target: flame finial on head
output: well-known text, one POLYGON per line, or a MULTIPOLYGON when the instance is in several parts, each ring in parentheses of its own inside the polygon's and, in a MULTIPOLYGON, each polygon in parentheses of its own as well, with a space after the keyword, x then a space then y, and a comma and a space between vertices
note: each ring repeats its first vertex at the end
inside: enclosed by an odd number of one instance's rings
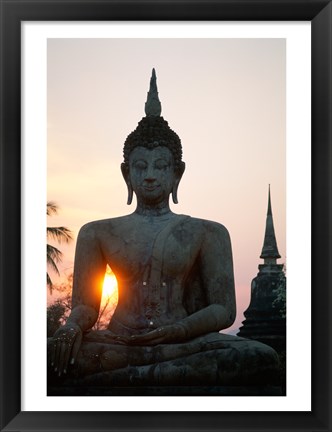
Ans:
POLYGON ((159 99, 158 94, 155 69, 153 67, 152 71, 152 75, 150 81, 150 87, 149 91, 147 95, 147 100, 145 104, 145 113, 147 117, 159 117, 161 113, 161 104, 159 99))

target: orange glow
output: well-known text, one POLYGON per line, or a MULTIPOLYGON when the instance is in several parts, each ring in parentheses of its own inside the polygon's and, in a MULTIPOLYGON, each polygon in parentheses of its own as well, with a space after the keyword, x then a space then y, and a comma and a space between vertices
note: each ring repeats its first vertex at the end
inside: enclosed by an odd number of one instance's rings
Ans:
POLYGON ((117 281, 115 276, 111 269, 108 266, 107 268, 104 279, 103 286, 103 290, 102 295, 103 299, 105 299, 114 295, 117 293, 117 281))

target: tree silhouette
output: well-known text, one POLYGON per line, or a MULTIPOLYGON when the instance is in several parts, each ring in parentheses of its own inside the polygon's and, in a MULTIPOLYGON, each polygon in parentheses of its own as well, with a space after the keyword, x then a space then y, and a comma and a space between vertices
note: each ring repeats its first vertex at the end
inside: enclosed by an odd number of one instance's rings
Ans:
MULTIPOLYGON (((72 295, 73 273, 71 273, 63 280, 58 284, 54 284, 53 289, 57 292, 59 296, 52 304, 47 307, 47 331, 49 336, 53 336, 58 327, 66 323, 68 317, 72 309, 72 295)), ((118 298, 118 293, 116 289, 113 293, 102 298, 98 318, 92 329, 95 330, 100 330, 105 329, 108 327, 110 320, 116 309, 118 298)), ((108 268, 108 274, 113 274, 112 270, 108 268)))
MULTIPOLYGON (((59 243, 65 242, 66 243, 70 242, 73 239, 71 231, 65 227, 47 227, 47 242, 50 239, 56 240, 59 243)), ((47 243, 47 265, 58 275, 60 275, 57 264, 62 261, 62 252, 57 248, 51 244, 47 243)), ((58 211, 58 206, 54 202, 50 201, 47 204, 47 216, 57 215, 58 211)), ((53 284, 48 271, 47 273, 47 285, 52 293, 53 284)))
POLYGON ((48 307, 47 308, 47 337, 53 337, 53 336, 56 331, 60 326, 62 323, 66 310, 65 305, 60 301, 58 300, 48 307))

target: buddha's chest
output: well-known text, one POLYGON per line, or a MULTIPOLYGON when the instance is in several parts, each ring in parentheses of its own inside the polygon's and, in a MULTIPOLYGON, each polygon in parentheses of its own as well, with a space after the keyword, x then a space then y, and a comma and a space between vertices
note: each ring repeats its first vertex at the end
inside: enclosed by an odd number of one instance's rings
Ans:
POLYGON ((113 270, 118 277, 123 280, 134 279, 158 279, 158 274, 162 278, 170 278, 178 279, 186 275, 194 264, 199 252, 201 241, 199 233, 193 233, 189 226, 181 226, 167 227, 163 226, 142 224, 133 228, 121 230, 117 235, 113 234, 103 246, 105 257, 113 270))

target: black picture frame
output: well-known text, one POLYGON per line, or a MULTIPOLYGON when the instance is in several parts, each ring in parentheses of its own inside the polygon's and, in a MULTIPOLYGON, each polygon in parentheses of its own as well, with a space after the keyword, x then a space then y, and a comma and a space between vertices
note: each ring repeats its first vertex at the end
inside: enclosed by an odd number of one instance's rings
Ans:
MULTIPOLYGON (((171 431, 273 431, 332 431, 330 408, 331 396, 331 338, 331 297, 331 137, 332 119, 331 112, 332 90, 332 6, 330 0, 183 0, 143 0, 65 0, 0 0, 1 34, 1 171, 1 247, 0 274, 1 278, 0 319, 1 338, 0 361, 0 431, 136 431, 140 430, 171 431), (259 412, 259 405, 256 412, 135 412, 108 412, 21 412, 21 275, 20 271, 21 229, 21 21, 105 21, 109 20, 133 20, 158 21, 162 20, 243 21, 311 21, 312 37, 312 324, 312 410, 308 412, 259 412)), ((297 329, 301 333, 301 321, 297 329)), ((298 287, 300 301, 301 287, 298 287)))

